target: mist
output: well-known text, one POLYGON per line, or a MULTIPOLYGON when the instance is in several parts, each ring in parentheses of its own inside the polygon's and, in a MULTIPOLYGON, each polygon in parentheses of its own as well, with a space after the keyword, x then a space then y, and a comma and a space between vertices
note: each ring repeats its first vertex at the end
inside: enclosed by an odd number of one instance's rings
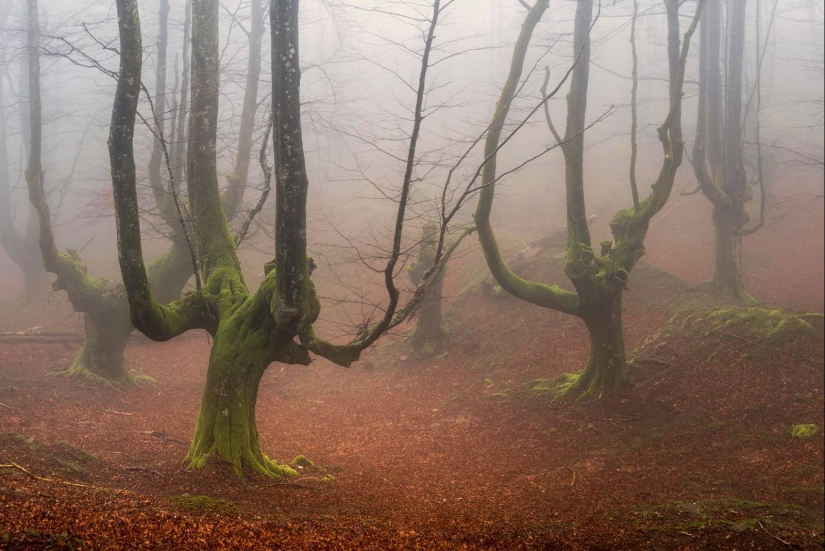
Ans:
POLYGON ((823 544, 825 186, 823 2, 816 0, 639 0, 603 3, 586 0, 150 0, 83 1, 9 0, 0 11, 0 549, 468 549, 816 547, 823 544))

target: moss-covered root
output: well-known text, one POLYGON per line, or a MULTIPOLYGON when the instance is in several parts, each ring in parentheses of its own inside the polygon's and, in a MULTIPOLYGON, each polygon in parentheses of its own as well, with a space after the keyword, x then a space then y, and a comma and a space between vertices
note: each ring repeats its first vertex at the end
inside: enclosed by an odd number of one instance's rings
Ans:
POLYGON ((103 317, 88 314, 84 314, 85 342, 69 369, 55 374, 79 379, 116 388, 124 388, 145 385, 155 381, 150 377, 136 374, 128 371, 125 366, 124 351, 132 329, 125 308, 121 316, 112 315, 103 317))
POLYGON ((617 359, 610 359, 606 361, 594 361, 592 357, 583 371, 576 373, 563 374, 555 380, 552 390, 555 399, 570 399, 585 400, 599 397, 606 392, 616 392, 628 387, 629 383, 626 372, 626 363, 617 359))
POLYGON ((591 346, 591 356, 584 370, 576 374, 567 374, 558 379, 553 392, 557 398, 574 398, 579 400, 599 397, 605 392, 614 392, 630 386, 627 374, 627 364, 624 345, 621 306, 621 295, 612 298, 608 307, 588 317, 585 321, 589 331, 591 346))
POLYGON ((267 366, 272 361, 270 335, 266 327, 251 327, 251 321, 229 320, 218 332, 212 349, 205 388, 194 436, 187 457, 190 468, 203 468, 214 454, 231 464, 238 475, 254 472, 278 478, 284 478, 297 474, 295 470, 286 465, 280 465, 263 454, 256 425, 255 408, 260 381, 267 366))

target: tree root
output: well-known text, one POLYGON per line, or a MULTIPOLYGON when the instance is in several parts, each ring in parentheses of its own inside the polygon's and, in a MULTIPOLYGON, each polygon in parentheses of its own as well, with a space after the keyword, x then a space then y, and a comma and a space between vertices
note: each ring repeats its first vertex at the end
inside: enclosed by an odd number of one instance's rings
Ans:
POLYGON ((124 371, 123 375, 116 379, 109 379, 93 372, 85 365, 81 362, 75 361, 69 369, 62 371, 57 371, 48 373, 49 376, 59 376, 79 379, 118 390, 145 386, 154 384, 157 380, 147 375, 142 375, 129 371, 124 371))

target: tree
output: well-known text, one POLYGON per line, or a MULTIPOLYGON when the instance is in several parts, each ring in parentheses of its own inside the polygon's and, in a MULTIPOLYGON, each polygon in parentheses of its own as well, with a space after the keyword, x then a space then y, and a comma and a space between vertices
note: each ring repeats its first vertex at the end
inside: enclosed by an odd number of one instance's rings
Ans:
MULTIPOLYGON (((443 319, 442 310, 442 303, 443 285, 446 272, 446 264, 453 253, 464 238, 475 231, 475 227, 471 227, 462 232, 459 236, 445 251, 440 261, 439 266, 431 284, 426 288, 416 309, 417 321, 415 328, 409 337, 409 341, 414 351, 423 356, 431 355, 442 348, 446 342, 449 330, 443 319)), ((413 284, 417 286, 421 284, 425 275, 435 264, 439 238, 439 225, 430 221, 422 227, 422 236, 417 259, 409 266, 408 275, 413 284)))
MULTIPOLYGON (((579 317, 588 328, 591 344, 590 359, 582 372, 567 377, 556 389, 557 394, 585 398, 620 389, 628 385, 622 323, 622 295, 627 286, 629 274, 645 251, 644 242, 651 220, 664 206, 672 190, 676 172, 682 161, 683 147, 681 124, 681 109, 686 60, 692 35, 701 12, 701 1, 680 48, 679 29, 679 0, 667 0, 669 80, 670 110, 657 132, 663 148, 663 160, 659 175, 646 198, 639 200, 634 173, 630 179, 635 205, 616 213, 610 225, 614 240, 602 242, 599 254, 592 246, 584 197, 584 139, 590 59, 590 32, 594 23, 592 0, 579 0, 576 9, 573 47, 575 57, 567 100, 567 126, 563 138, 553 131, 561 145, 565 163, 565 181, 567 208, 567 237, 564 269, 575 288, 574 292, 521 278, 511 271, 501 256, 490 221, 496 183, 496 156, 501 144, 501 136, 511 104, 519 86, 525 58, 532 35, 548 6, 548 0, 537 0, 528 12, 515 47, 508 77, 495 110, 485 143, 485 163, 475 221, 487 264, 499 285, 511 294, 524 301, 579 317)), ((545 103, 556 91, 543 95, 545 103)))
MULTIPOLYGON (((23 271, 23 289, 12 308, 24 308, 43 301, 48 297, 50 290, 49 281, 41 259, 38 244, 38 227, 37 216, 33 208, 29 208, 26 228, 22 235, 13 224, 15 219, 11 193, 11 186, 9 170, 7 137, 4 84, 3 76, 6 72, 7 54, 7 43, 11 34, 4 32, 0 44, 0 243, 9 257, 23 271)), ((5 28, 9 17, 8 11, 4 10, 0 17, 0 27, 5 28)), ((20 94, 22 95, 25 88, 21 85, 20 94)))
MULTIPOLYGON (((255 408, 260 380, 270 363, 309 364, 310 351, 346 367, 383 334, 406 318, 413 303, 399 310, 400 291, 393 284, 401 247, 406 205, 410 191, 417 139, 421 124, 429 55, 440 11, 440 0, 433 1, 433 15, 428 21, 406 170, 402 181, 392 247, 384 273, 389 300, 381 319, 344 346, 321 340, 312 328, 321 308, 311 278, 311 262, 307 255, 306 208, 308 185, 301 124, 298 0, 276 0, 271 4, 273 121, 272 133, 275 152, 276 198, 275 257, 266 267, 266 276, 257 291, 251 292, 245 284, 236 248, 236 239, 231 235, 221 198, 216 167, 216 145, 219 71, 218 56, 218 0, 192 0, 191 96, 187 156, 187 177, 190 210, 197 229, 193 234, 197 252, 196 290, 165 306, 157 300, 143 261, 133 143, 142 65, 140 22, 136 0, 117 0, 121 58, 110 129, 109 148, 117 223, 119 260, 133 325, 153 340, 166 341, 194 328, 205 329, 214 337, 206 383, 195 432, 187 458, 192 467, 202 467, 213 453, 227 460, 238 473, 249 470, 282 477, 293 472, 288 466, 278 465, 263 454, 255 422, 255 408)), ((438 266, 434 266, 414 296, 418 298, 438 266)))
MULTIPOLYGON (((77 251, 71 250, 66 254, 58 253, 51 228, 51 215, 43 188, 43 175, 39 160, 41 128, 39 82, 39 37, 39 23, 30 17, 38 8, 30 5, 28 57, 33 89, 37 86, 37 103, 33 92, 29 126, 39 129, 32 133, 30 149, 38 155, 30 160, 27 176, 30 198, 36 213, 35 218, 46 237, 41 242, 42 262, 48 271, 57 275, 54 289, 65 290, 75 310, 84 313, 85 343, 65 374, 74 377, 81 377, 117 387, 131 386, 149 380, 130 373, 125 367, 124 352, 129 337, 134 328, 129 318, 128 303, 123 285, 100 278, 89 277, 77 251)), ((148 171, 152 192, 159 215, 169 229, 166 234, 171 242, 169 249, 148 266, 148 276, 155 298, 163 304, 178 298, 193 273, 192 253, 183 223, 191 226, 182 213, 186 206, 174 200, 178 190, 175 185, 174 170, 164 135, 164 114, 166 110, 166 48, 169 5, 161 1, 159 15, 156 95, 151 103, 154 141, 148 171)), ((257 71, 247 81, 246 97, 252 99, 244 104, 244 120, 254 119, 257 103, 261 39, 259 30, 255 49, 250 36, 250 58, 256 58, 257 71)), ((235 198, 230 219, 236 215, 243 198, 244 179, 231 179, 226 194, 235 198)), ((241 142, 245 139, 251 144, 252 123, 242 123, 241 142)), ((250 146, 239 152, 236 163, 249 165, 250 146)))
POLYGON ((750 220, 745 208, 752 195, 744 161, 743 102, 743 75, 745 40, 745 0, 732 0, 727 4, 730 8, 727 41, 726 82, 722 80, 721 65, 723 43, 721 39, 722 12, 720 0, 708 0, 708 6, 703 15, 700 29, 699 94, 696 134, 693 150, 693 167, 700 188, 713 206, 712 218, 715 230, 715 273, 708 286, 719 294, 741 302, 756 303, 755 299, 745 289, 742 278, 741 253, 742 238, 758 229, 761 224, 749 229, 745 227, 750 220))

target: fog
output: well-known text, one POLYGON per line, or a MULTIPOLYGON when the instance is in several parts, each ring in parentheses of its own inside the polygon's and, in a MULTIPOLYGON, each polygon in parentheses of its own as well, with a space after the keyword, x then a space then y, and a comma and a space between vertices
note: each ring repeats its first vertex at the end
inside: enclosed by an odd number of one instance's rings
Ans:
POLYGON ((190 548, 208 523, 214 548, 461 548, 635 548, 651 542, 664 548, 739 545, 822 545, 822 314, 825 303, 823 236, 825 184, 825 51, 822 0, 596 1, 582 26, 582 0, 516 0, 301 0, 297 43, 273 53, 270 10, 289 10, 298 0, 170 0, 165 39, 159 33, 166 1, 139 1, 142 70, 132 150, 114 172, 116 92, 130 83, 117 13, 133 1, 38 0, 39 31, 32 49, 31 0, 9 0, 0 7, 0 74, 5 136, 0 159, 0 499, 20 513, 0 512, 0 546, 57 548, 61 531, 90 548, 190 548), (245 403, 242 422, 225 410, 234 430, 241 426, 260 465, 222 441, 220 422, 207 420, 211 394, 245 403), (58 486, 61 504, 85 503, 93 512, 77 531, 49 517, 27 483, 58 486), (111 510, 153 534, 107 541, 103 505, 82 486, 114 492, 111 510), (218 53, 217 133, 202 122, 213 115, 189 90, 218 53), (300 121, 289 120, 289 81, 293 54, 300 59, 300 121), (186 177, 214 164, 222 200, 205 207, 209 185, 186 177), (93 340, 122 325, 120 352, 91 352, 93 340), (241 391, 227 382, 247 362, 265 362, 241 391), (122 380, 94 370, 78 378, 88 348, 90 365, 116 363, 122 380), (289 458, 305 454, 315 461, 280 479, 289 458), (50 246, 71 262, 73 276, 54 268, 50 246), (94 294, 110 308, 99 318, 84 305, 94 294), (249 44, 262 27, 259 75, 249 44), (243 323, 236 320, 259 299, 269 305, 243 323), (99 457, 99 465, 64 457, 85 451, 99 457), (141 249, 127 246, 128 229, 139 230, 141 249), (79 468, 56 472, 47 455, 79 468), (166 256, 178 273, 153 272, 166 256), (122 491, 147 502, 131 511, 122 491), (576 526, 589 514, 594 527, 586 536, 576 526), (197 151, 192 132, 216 144, 197 151), (741 68, 735 61, 739 32, 744 33, 741 68), (499 108, 505 110, 500 138, 494 136, 499 108), (202 507, 186 501, 194 495, 215 500, 202 507), (226 265, 240 266, 236 279, 225 279, 226 265), (204 32, 217 12, 217 38, 204 32), (156 287, 181 280, 168 297, 156 287), (42 179, 30 170, 37 148, 42 179), (301 227, 283 227, 305 209, 301 227), (180 531, 163 515, 182 514, 180 531), (165 74, 160 77, 158 51, 165 49, 165 74), (137 204, 121 199, 135 185, 137 204), (31 102, 30 86, 39 86, 40 102, 31 102), (36 236, 50 226, 54 243, 36 236), (39 59, 39 82, 28 73, 39 59), (714 20, 722 34, 711 44, 714 20), (668 33, 682 41, 669 50, 668 33), (47 205, 36 209, 39 188, 47 205))

